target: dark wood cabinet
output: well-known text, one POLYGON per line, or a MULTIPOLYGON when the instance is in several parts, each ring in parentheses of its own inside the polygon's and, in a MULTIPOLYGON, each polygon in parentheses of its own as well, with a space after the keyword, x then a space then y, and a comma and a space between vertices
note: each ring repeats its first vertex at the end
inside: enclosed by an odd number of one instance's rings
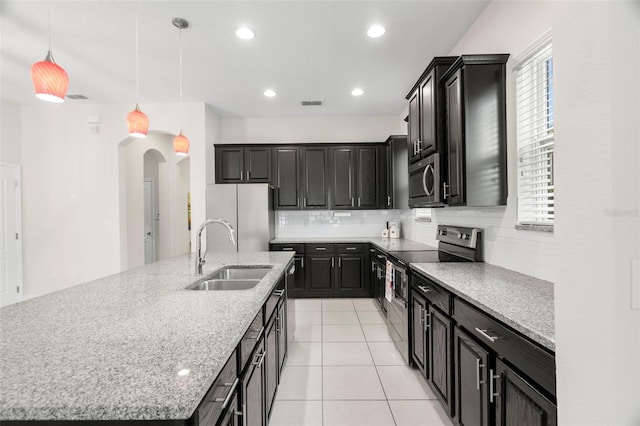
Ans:
POLYGON ((287 335, 287 304, 285 298, 282 298, 278 308, 276 322, 276 329, 278 337, 278 384, 286 358, 288 346, 287 335))
POLYGON ((302 193, 301 185, 300 148, 296 146, 279 146, 273 148, 274 166, 273 182, 275 189, 275 196, 274 209, 289 210, 302 209, 303 205, 301 201, 302 193))
POLYGON ((452 415, 454 406, 453 399, 453 377, 451 343, 452 339, 453 321, 448 316, 443 314, 436 308, 430 306, 427 319, 428 323, 427 343, 429 356, 429 372, 428 376, 433 388, 442 401, 448 408, 449 415, 452 415))
POLYGON ((489 352, 478 344, 460 328, 456 326, 454 337, 456 400, 456 417, 459 425, 468 426, 485 426, 490 425, 491 417, 488 392, 489 352))
POLYGON ((493 389, 496 393, 489 399, 495 401, 496 426, 502 426, 516 425, 523 426, 557 426, 557 408, 555 404, 539 392, 513 369, 497 358, 495 373, 491 369, 489 379, 494 381, 490 386, 490 393, 493 389))
POLYGON ((264 362, 266 354, 264 346, 264 338, 260 338, 256 350, 242 378, 242 405, 244 417, 244 425, 249 426, 266 426, 265 405, 264 362))
POLYGON ((367 147, 358 147, 356 152, 357 188, 356 194, 357 200, 357 207, 363 209, 373 209, 386 207, 387 203, 387 187, 385 153, 385 149, 380 146, 369 146, 367 147))
POLYGON ((272 165, 271 156, 271 146, 231 146, 217 145, 215 148, 215 169, 216 183, 267 183, 271 182, 271 169, 272 165))
POLYGON ((365 256, 362 254, 338 254, 337 259, 338 259, 337 280, 336 280, 338 292, 352 292, 364 293, 366 292, 365 267, 365 256))
POLYGON ((265 383, 265 412, 267 417, 269 416, 273 402, 275 398, 275 394, 278 384, 279 359, 278 354, 278 350, 279 344, 277 326, 277 314, 272 316, 267 325, 265 335, 265 355, 263 365, 264 365, 265 383))
POLYGON ((450 206, 469 206, 476 207, 506 205, 507 193, 506 124, 506 64, 509 54, 500 55, 463 55, 449 68, 442 78, 445 96, 446 148, 448 170, 443 183, 443 195, 450 206))
POLYGON ((307 289, 310 294, 317 295, 324 293, 328 295, 334 292, 335 282, 335 275, 334 271, 335 263, 335 254, 317 254, 313 253, 306 255, 306 277, 307 289))
POLYGON ((356 153, 356 148, 352 146, 346 146, 342 147, 330 147, 331 165, 330 202, 332 209, 351 209, 355 207, 356 195, 355 196, 356 186, 356 163, 355 159, 356 153))
POLYGON ((327 184, 328 182, 328 155, 326 147, 301 147, 302 155, 302 180, 303 208, 308 209, 329 209, 328 190, 327 184))
POLYGON ((410 318, 411 328, 411 336, 410 340, 411 354, 412 359, 415 365, 421 372, 424 377, 428 379, 428 363, 427 342, 424 317, 427 311, 427 300, 415 291, 411 291, 411 306, 412 306, 410 318))
POLYGON ((306 276, 305 271, 305 245, 300 243, 293 244, 270 244, 270 251, 295 251, 294 259, 295 271, 292 277, 288 277, 287 290, 287 297, 294 298, 304 296, 306 276))
MULTIPOLYGON (((217 426, 242 426, 242 412, 238 410, 239 400, 237 392, 234 392, 234 396, 230 401, 226 412, 223 416, 221 420, 217 424, 217 426)), ((197 426, 203 426, 201 423, 197 426)))
POLYGON ((432 153, 443 151, 445 142, 444 121, 444 95, 441 89, 440 78, 455 61, 458 57, 434 57, 406 97, 409 102, 409 115, 408 138, 409 162, 413 163, 432 153))

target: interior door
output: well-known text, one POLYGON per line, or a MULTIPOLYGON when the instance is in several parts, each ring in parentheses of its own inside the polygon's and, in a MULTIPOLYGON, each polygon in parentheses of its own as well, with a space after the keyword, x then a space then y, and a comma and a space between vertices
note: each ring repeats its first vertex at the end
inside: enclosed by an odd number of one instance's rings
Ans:
POLYGON ((155 207, 154 184, 153 180, 144 180, 144 238, 145 260, 145 264, 149 264, 155 262, 156 258, 155 235, 155 207))
POLYGON ((20 179, 20 166, 5 163, 0 165, 1 174, 0 183, 0 195, 2 202, 2 207, 0 211, 0 307, 22 300, 21 238, 20 220, 21 216, 20 179))

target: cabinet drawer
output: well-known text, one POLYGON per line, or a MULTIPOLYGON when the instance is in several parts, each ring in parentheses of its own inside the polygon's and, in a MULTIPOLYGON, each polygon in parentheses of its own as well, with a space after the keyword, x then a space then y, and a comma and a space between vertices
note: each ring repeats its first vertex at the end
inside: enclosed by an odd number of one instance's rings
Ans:
MULTIPOLYGON (((273 291, 267 300, 265 304, 265 322, 269 323, 269 320, 273 314, 277 306, 284 297, 285 290, 281 287, 280 282, 273 291)), ((281 278, 280 281, 281 281, 285 278, 281 278)))
POLYGON ((304 246, 306 246, 302 243, 298 243, 286 244, 277 243, 279 244, 271 244, 270 249, 272 251, 294 251, 299 254, 304 254, 305 250, 304 246))
POLYGON ((260 339, 264 331, 263 311, 261 310, 256 316, 254 320, 242 339, 239 346, 239 355, 238 355, 240 371, 243 371, 252 354, 257 343, 260 339))
POLYGON ((450 292, 428 280, 421 277, 416 277, 413 287, 426 298, 435 306, 436 306, 444 313, 451 316, 451 308, 453 300, 453 296, 450 292))
POLYGON ((463 327, 480 342, 497 353, 498 357, 517 367, 520 371, 537 383, 551 395, 555 396, 556 381, 555 376, 555 356, 494 318, 456 297, 454 304, 454 317, 459 326, 463 327))
POLYGON ((239 383, 237 368, 237 361, 236 352, 234 351, 203 400, 198 409, 198 417, 200 425, 215 425, 220 417, 223 411, 229 405, 234 393, 235 393, 239 383), (223 406, 226 401, 227 406, 223 406))
POLYGON ((341 244, 337 244, 337 249, 339 253, 347 253, 345 254, 354 253, 364 253, 366 252, 368 248, 368 244, 364 244, 358 243, 353 244, 339 243, 341 244))
POLYGON ((326 243, 315 243, 311 244, 305 244, 305 254, 324 253, 332 253, 336 251, 336 244, 326 243))

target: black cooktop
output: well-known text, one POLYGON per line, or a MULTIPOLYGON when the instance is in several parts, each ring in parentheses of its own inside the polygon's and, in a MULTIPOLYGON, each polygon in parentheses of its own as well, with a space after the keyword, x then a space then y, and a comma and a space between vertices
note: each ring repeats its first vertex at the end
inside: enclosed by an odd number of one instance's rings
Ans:
POLYGON ((391 251, 387 252, 390 256, 397 259, 406 264, 413 263, 436 263, 440 261, 438 251, 433 250, 429 251, 391 251))

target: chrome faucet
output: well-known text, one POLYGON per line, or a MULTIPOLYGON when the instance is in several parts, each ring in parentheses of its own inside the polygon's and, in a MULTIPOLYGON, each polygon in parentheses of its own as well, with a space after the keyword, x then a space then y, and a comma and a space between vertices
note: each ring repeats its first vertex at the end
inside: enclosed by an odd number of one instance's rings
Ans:
POLYGON ((232 244, 236 245, 235 236, 235 232, 233 228, 230 223, 223 219, 219 218, 210 218, 205 221, 199 228, 197 233, 196 242, 196 252, 197 254, 195 266, 195 270, 196 274, 201 275, 203 267, 206 261, 205 262, 206 250, 204 254, 201 253, 201 236, 203 231, 206 226, 213 223, 217 223, 221 224, 225 226, 229 232, 230 240, 232 244))

